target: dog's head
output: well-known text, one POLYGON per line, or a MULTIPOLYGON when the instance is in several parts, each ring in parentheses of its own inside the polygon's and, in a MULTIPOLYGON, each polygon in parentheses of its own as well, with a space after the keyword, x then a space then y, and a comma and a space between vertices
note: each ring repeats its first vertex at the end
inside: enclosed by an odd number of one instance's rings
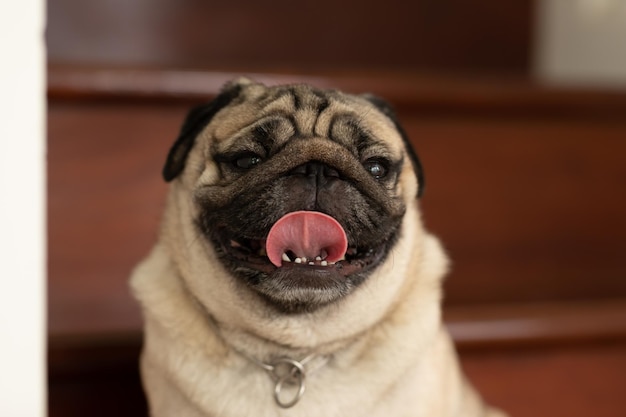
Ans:
POLYGON ((354 292, 388 261, 394 247, 402 236, 402 224, 407 208, 423 190, 424 183, 420 163, 388 106, 376 97, 350 95, 334 91, 319 90, 305 85, 269 87, 246 80, 240 80, 227 85, 213 101, 191 110, 168 156, 163 172, 164 178, 178 188, 177 198, 188 198, 190 225, 195 231, 194 244, 199 241, 208 258, 218 258, 220 271, 225 271, 236 287, 242 285, 280 313, 294 314, 313 311, 342 299, 354 292))

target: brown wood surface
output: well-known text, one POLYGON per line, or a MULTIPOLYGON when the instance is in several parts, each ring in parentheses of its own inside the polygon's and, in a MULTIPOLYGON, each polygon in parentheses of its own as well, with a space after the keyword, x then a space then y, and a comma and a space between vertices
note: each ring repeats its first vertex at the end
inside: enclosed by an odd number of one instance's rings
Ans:
POLYGON ((477 0, 470 2, 454 0, 418 0, 410 2, 389 2, 345 0, 340 2, 329 0, 291 2, 287 1, 260 2, 252 0, 233 0, 226 2, 212 2, 193 0, 157 0, 109 1, 49 0, 48 5, 47 43, 50 60, 57 62, 88 63, 100 65, 145 65, 156 67, 230 68, 285 69, 397 68, 457 71, 462 70, 501 71, 525 73, 530 69, 534 0, 477 0))
POLYGON ((577 417, 622 417, 626 408, 626 397, 623 393, 626 385, 626 344, 610 344, 594 346, 579 346, 567 348, 534 350, 461 352, 462 365, 469 378, 476 386, 488 402, 505 410, 513 417, 554 417, 558 416, 577 417))
POLYGON ((49 113, 48 167, 49 319, 49 331, 53 334, 94 333, 136 330, 140 328, 139 312, 128 291, 127 281, 132 268, 149 250, 155 239, 166 187, 160 176, 161 162, 186 110, 180 107, 111 105, 57 105, 51 103, 49 113))
POLYGON ((447 283, 447 303, 510 303, 557 299, 589 299, 626 295, 626 221, 623 215, 626 210, 626 167, 623 156, 626 152, 626 125, 585 123, 579 119, 565 123, 522 121, 428 120, 410 119, 405 124, 424 160, 427 186, 423 204, 426 223, 441 238, 455 262, 447 283))
POLYGON ((229 71, 223 72, 144 68, 119 68, 107 66, 89 66, 63 65, 58 63, 49 65, 48 78, 48 96, 55 100, 78 100, 186 103, 202 102, 216 95, 225 83, 235 78, 246 77, 270 85, 290 83, 308 83, 323 88, 336 88, 358 94, 366 92, 376 94, 392 103, 397 110, 408 114, 406 118, 432 116, 508 119, 578 120, 623 121, 626 110, 626 94, 610 90, 584 89, 567 90, 534 84, 526 77, 499 75, 466 76, 435 75, 424 72, 393 70, 365 70, 301 72, 256 72, 248 70, 244 72, 229 71))
POLYGON ((444 320, 457 346, 465 351, 489 348, 532 348, 581 344, 593 342, 626 342, 626 298, 606 300, 606 299, 571 302, 531 302, 512 304, 457 306, 447 306, 444 311, 444 320))

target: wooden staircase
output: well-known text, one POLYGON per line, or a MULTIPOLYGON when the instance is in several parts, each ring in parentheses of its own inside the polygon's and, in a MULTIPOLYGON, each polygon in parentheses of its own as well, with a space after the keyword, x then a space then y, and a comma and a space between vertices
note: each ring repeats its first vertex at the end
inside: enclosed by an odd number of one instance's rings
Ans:
MULTIPOLYGON (((370 72, 298 74, 260 73, 255 77, 270 83, 302 81, 359 92, 370 91, 392 101, 424 164, 428 184, 422 204, 427 227, 441 237, 453 260, 453 271, 446 280, 445 319, 459 347, 465 371, 488 400, 517 416, 619 417, 626 411, 626 272, 626 192, 626 94, 542 88, 519 79, 422 76, 410 72, 370 72)), ((128 292, 127 279, 134 265, 147 253, 154 241, 167 188, 160 177, 160 168, 189 106, 212 98, 224 81, 241 74, 111 68, 81 69, 74 66, 49 67, 48 154, 49 288, 49 399, 50 417, 147 415, 136 366, 142 340, 140 311, 128 292)))

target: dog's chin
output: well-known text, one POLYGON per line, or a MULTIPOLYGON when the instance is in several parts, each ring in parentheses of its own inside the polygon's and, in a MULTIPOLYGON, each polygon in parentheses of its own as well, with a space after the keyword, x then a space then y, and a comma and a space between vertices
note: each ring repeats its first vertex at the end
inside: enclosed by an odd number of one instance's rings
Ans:
POLYGON ((339 301, 351 293, 383 262, 396 239, 395 235, 381 242, 375 247, 362 247, 350 246, 344 259, 331 263, 313 260, 302 263, 285 260, 279 268, 271 263, 264 252, 264 239, 247 239, 234 237, 223 228, 210 239, 221 261, 236 279, 241 280, 271 307, 284 314, 296 314, 309 313, 328 305, 339 301))
POLYGON ((345 277, 335 268, 298 265, 294 264, 276 268, 274 272, 268 275, 261 276, 257 284, 253 284, 252 288, 257 292, 271 305, 283 313, 294 314, 310 312, 327 305, 336 302, 350 293, 356 284, 352 282, 354 277, 345 277))

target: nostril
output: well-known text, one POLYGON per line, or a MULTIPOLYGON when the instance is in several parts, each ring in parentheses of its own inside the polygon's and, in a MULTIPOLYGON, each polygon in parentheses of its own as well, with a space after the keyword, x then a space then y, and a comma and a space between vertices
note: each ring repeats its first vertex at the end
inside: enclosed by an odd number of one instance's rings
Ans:
POLYGON ((308 175, 307 164, 304 164, 297 167, 290 171, 290 174, 293 175, 308 175))
POLYGON ((323 165, 323 175, 326 177, 333 177, 337 178, 340 176, 338 171, 326 165, 323 165))
POLYGON ((290 171, 290 175, 299 175, 315 177, 324 177, 328 178, 332 177, 337 178, 340 176, 337 170, 323 163, 316 161, 311 161, 295 168, 290 171))

